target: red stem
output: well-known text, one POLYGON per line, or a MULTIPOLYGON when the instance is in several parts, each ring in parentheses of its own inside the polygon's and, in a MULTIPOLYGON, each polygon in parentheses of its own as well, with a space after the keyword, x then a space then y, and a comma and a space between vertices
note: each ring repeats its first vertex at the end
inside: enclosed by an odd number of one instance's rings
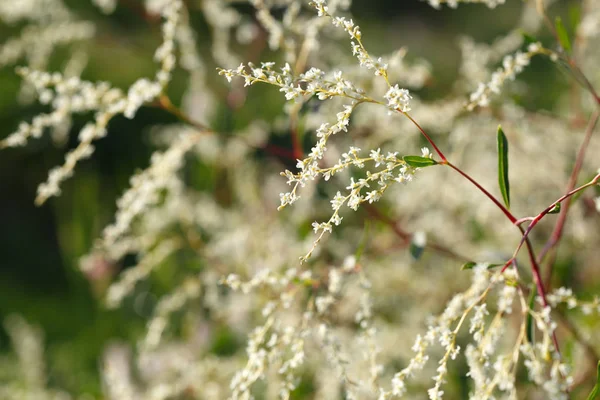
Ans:
POLYGON ((513 224, 517 222, 517 218, 503 205, 490 193, 477 182, 467 174, 459 168, 455 166, 451 163, 447 161, 446 164, 459 173, 473 184, 483 193, 499 207, 505 215, 513 224))
POLYGON ((433 148, 441 159, 442 160, 441 164, 445 164, 449 162, 447 160, 446 158, 442 152, 436 145, 430 137, 418 123, 407 113, 403 113, 408 119, 412 121, 414 125, 418 128, 421 133, 433 148))
POLYGON ((513 260, 525 241, 527 240, 528 236, 531 231, 539 222, 546 215, 560 203, 569 198, 576 193, 589 187, 594 185, 600 181, 600 174, 597 174, 593 180, 577 188, 570 191, 561 197, 550 205, 534 218, 530 224, 527 228, 523 233, 523 236, 513 256, 513 260))

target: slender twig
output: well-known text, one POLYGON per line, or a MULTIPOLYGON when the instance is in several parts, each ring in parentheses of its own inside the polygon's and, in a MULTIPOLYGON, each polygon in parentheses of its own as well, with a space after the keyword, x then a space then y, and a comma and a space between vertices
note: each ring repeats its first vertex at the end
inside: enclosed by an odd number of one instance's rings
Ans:
POLYGON ((168 112, 172 114, 185 123, 192 126, 198 130, 208 132, 212 132, 212 130, 198 121, 193 120, 186 114, 180 109, 173 104, 170 99, 166 94, 162 94, 158 99, 157 106, 168 112))
POLYGON ((540 213, 535 217, 533 219, 527 228, 523 233, 523 236, 513 256, 513 260, 516 256, 516 255, 528 237, 529 234, 536 225, 551 211, 559 204, 568 199, 575 194, 587 188, 597 184, 600 180, 600 174, 598 174, 589 182, 577 188, 572 190, 565 194, 548 206, 540 213))
POLYGON ((419 130, 423 136, 429 143, 441 159, 442 161, 439 163, 444 164, 448 163, 448 162, 445 156, 442 152, 437 146, 431 138, 424 130, 408 113, 404 112, 403 113, 419 130))
POLYGON ((447 165, 456 171, 468 180, 473 184, 495 204, 505 215, 513 224, 517 222, 517 218, 501 203, 490 193, 484 188, 476 181, 466 173, 451 163, 447 161, 447 165))

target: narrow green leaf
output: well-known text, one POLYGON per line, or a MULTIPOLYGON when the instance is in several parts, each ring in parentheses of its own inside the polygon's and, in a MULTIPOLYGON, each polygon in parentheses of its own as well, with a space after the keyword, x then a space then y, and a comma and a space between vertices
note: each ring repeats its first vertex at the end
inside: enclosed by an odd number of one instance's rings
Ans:
POLYGON ((430 158, 419 156, 404 156, 403 159, 409 166, 417 168, 421 168, 430 166, 438 164, 436 161, 430 158))
POLYGON ((561 45, 566 52, 571 52, 571 46, 568 34, 564 26, 560 17, 556 17, 555 24, 556 29, 559 41, 561 45))
POLYGON ((469 270, 474 268, 475 267, 477 263, 472 261, 464 264, 463 265, 461 268, 461 270, 469 270))
MULTIPOLYGON (((474 268, 478 263, 470 261, 462 265, 461 270, 470 270, 474 268)), ((488 270, 497 267, 505 265, 500 263, 499 263, 496 263, 492 264, 488 264, 487 267, 488 270)))
POLYGON ((560 213, 561 209, 561 203, 557 203, 548 213, 549 214, 556 214, 560 213))
POLYGON ((588 394, 587 400, 595 400, 598 396, 600 393, 600 362, 599 360, 597 367, 597 378, 596 383, 589 395, 588 394))
MULTIPOLYGON (((533 321, 533 317, 531 313, 528 312, 526 322, 526 333, 528 342, 533 344, 535 339, 535 325, 533 321)), ((533 286, 529 296, 528 305, 529 309, 533 309, 535 305, 535 300, 537 292, 537 287, 533 286)))
POLYGON ((508 172, 508 142, 506 136, 502 129, 499 125, 497 135, 498 159, 498 176, 500 189, 505 205, 510 209, 510 190, 508 172))

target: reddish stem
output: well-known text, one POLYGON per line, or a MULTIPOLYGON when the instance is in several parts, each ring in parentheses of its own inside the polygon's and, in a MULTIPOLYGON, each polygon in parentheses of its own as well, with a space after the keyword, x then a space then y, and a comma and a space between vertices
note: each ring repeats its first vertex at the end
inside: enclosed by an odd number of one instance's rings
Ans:
MULTIPOLYGON (((527 228, 523 233, 523 236, 513 256, 515 258, 523 243, 527 240, 528 236, 531 231, 539 222, 546 215, 560 203, 564 201, 580 191, 585 189, 596 184, 600 181, 600 174, 597 174, 593 180, 577 188, 570 191, 564 195, 547 207, 539 214, 535 217, 527 228)), ((523 229, 519 227, 521 230, 523 229)))
POLYGON ((448 162, 446 158, 442 152, 433 141, 430 137, 418 123, 407 113, 403 113, 407 118, 413 122, 413 123, 419 130, 424 137, 429 143, 441 159, 441 164, 447 164, 448 162))
POLYGON ((450 162, 446 161, 447 165, 459 173, 473 184, 483 193, 491 200, 495 203, 498 208, 500 208, 505 215, 513 224, 517 222, 517 218, 503 205, 490 193, 484 188, 480 184, 459 168, 455 166, 450 162))

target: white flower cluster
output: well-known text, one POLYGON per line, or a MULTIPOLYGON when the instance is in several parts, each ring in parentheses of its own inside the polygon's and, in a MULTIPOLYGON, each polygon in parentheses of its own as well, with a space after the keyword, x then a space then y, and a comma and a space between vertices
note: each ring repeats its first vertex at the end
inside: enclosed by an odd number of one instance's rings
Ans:
MULTIPOLYGON (((319 99, 323 100, 333 97, 345 97, 353 100, 352 104, 345 106, 343 111, 337 113, 337 123, 332 125, 324 122, 317 130, 318 141, 306 158, 298 161, 297 166, 300 172, 296 174, 288 170, 282 174, 288 179, 287 183, 293 186, 292 191, 280 194, 280 210, 300 199, 296 191, 321 175, 326 181, 335 174, 351 166, 363 168, 366 162, 374 161, 377 167, 384 164, 386 168, 374 173, 367 171, 367 178, 354 182, 347 188, 350 192, 348 196, 337 195, 332 202, 334 212, 329 221, 323 223, 313 222, 313 228, 319 235, 313 244, 312 249, 300 260, 307 261, 326 231, 331 233, 333 225, 339 225, 342 219, 339 215, 340 207, 346 203, 355 211, 364 200, 370 203, 378 201, 391 182, 408 182, 416 170, 410 167, 393 152, 384 157, 379 150, 371 152, 371 157, 359 158, 357 154, 360 149, 352 148, 332 168, 322 168, 318 165, 323 158, 327 149, 327 143, 330 137, 341 131, 347 131, 351 115, 356 106, 365 102, 386 104, 367 97, 363 91, 344 78, 341 71, 335 72, 332 80, 326 79, 326 74, 318 68, 312 68, 295 79, 292 74, 290 65, 286 63, 280 72, 273 70, 274 63, 262 63, 261 68, 249 63, 247 67, 242 64, 236 69, 219 69, 219 74, 224 76, 230 82, 235 76, 244 78, 246 86, 261 82, 279 86, 287 100, 299 100, 304 96, 316 95, 319 99), (379 182, 380 189, 368 191, 366 196, 361 195, 362 188, 370 188, 369 182, 379 182), (400 169, 398 173, 394 175, 396 169, 400 169)), ((390 110, 404 113, 410 111, 410 95, 407 89, 400 89, 398 85, 391 87, 388 83, 389 89, 384 97, 390 110)), ((350 35, 360 43, 360 30, 350 21, 332 17, 335 25, 343 25, 350 35)), ((324 1, 313 2, 320 15, 327 15, 327 7, 324 1)), ((384 68, 377 75, 383 75, 387 81, 387 75, 384 68)), ((365 49, 355 44, 354 49, 365 49)), ((428 150, 424 156, 431 156, 428 150)))
POLYGON ((488 83, 480 83, 476 91, 471 94, 469 103, 467 105, 467 109, 470 111, 474 110, 477 106, 486 107, 490 104, 490 94, 499 94, 503 85, 506 80, 514 80, 517 74, 523 71, 524 68, 529 65, 532 57, 539 54, 545 54, 554 57, 552 52, 546 49, 539 43, 531 43, 525 53, 520 51, 512 55, 505 56, 502 62, 502 68, 500 68, 492 74, 491 79, 488 83))
POLYGON ((66 399, 72 398, 67 392, 50 388, 47 367, 44 357, 44 335, 40 328, 29 323, 19 315, 10 314, 3 321, 5 331, 16 354, 16 359, 2 357, 7 361, 3 366, 3 383, 0 387, 0 398, 7 399, 16 399, 33 398, 41 400, 66 399), (6 371, 19 377, 12 382, 6 371))
POLYGON ((313 316, 310 311, 306 311, 295 325, 290 324, 283 318, 278 318, 277 311, 285 312, 291 308, 297 291, 288 289, 296 281, 303 282, 311 279, 310 271, 300 271, 292 267, 283 274, 278 274, 265 269, 260 271, 249 281, 243 283, 238 275, 229 274, 222 282, 234 290, 240 290, 246 294, 260 286, 268 288, 278 295, 278 299, 267 302, 262 310, 262 315, 266 319, 264 324, 254 329, 249 336, 246 350, 248 359, 246 366, 237 372, 231 381, 232 399, 250 399, 252 386, 259 380, 265 379, 268 368, 273 365, 278 365, 277 374, 284 378, 279 390, 279 398, 288 399, 290 392, 295 389, 298 383, 297 374, 299 369, 304 363, 304 342, 309 333, 309 325, 313 316))
POLYGON ((165 191, 177 192, 180 188, 181 184, 180 180, 176 179, 176 175, 183 164, 186 153, 192 149, 202 137, 202 133, 194 133, 180 136, 164 153, 156 152, 151 156, 151 165, 143 171, 132 176, 130 180, 131 187, 125 192, 117 202, 117 210, 114 223, 104 229, 102 241, 99 247, 109 249, 119 242, 132 227, 136 219, 150 208, 158 204, 165 191))
POLYGON ((60 183, 72 176, 74 168, 79 161, 90 157, 94 150, 92 142, 105 136, 108 123, 115 115, 122 114, 131 119, 142 105, 155 99, 160 95, 170 79, 170 75, 175 64, 174 47, 174 38, 182 4, 180 0, 170 0, 164 4, 160 10, 165 19, 163 26, 164 43, 156 50, 155 58, 161 67, 156 76, 156 82, 142 78, 133 83, 125 95, 120 89, 113 88, 107 83, 94 83, 83 81, 76 77, 67 79, 57 72, 52 74, 21 67, 18 72, 35 90, 41 103, 51 105, 53 112, 35 117, 31 123, 22 123, 17 131, 0 141, 0 148, 20 146, 24 145, 30 137, 40 137, 46 128, 57 128, 70 124, 72 114, 95 111, 95 121, 84 126, 79 135, 79 145, 66 155, 64 164, 51 170, 47 182, 39 185, 36 204, 42 204, 50 197, 60 195, 60 183))
POLYGON ((498 354, 500 346, 499 342, 504 333, 506 325, 505 314, 512 314, 512 302, 517 293, 514 282, 517 277, 515 270, 507 270, 503 275, 493 277, 493 281, 503 283, 499 296, 496 315, 486 329, 486 323, 485 318, 488 314, 487 305, 483 304, 474 308, 475 311, 471 319, 471 326, 469 331, 473 336, 473 343, 468 344, 465 353, 466 360, 469 367, 469 377, 473 380, 474 388, 470 395, 470 399, 488 398, 496 389, 506 393, 509 398, 516 396, 515 374, 517 366, 518 344, 507 354, 498 354), (495 361, 491 358, 496 355, 495 361))
POLYGON ((451 8, 457 8, 459 4, 464 3, 476 3, 483 4, 487 6, 492 9, 496 8, 499 4, 500 5, 504 4, 506 0, 427 0, 428 2, 433 8, 440 9, 442 4, 447 4, 451 8))
POLYGON ((324 100, 334 97, 344 97, 360 101, 369 101, 370 99, 366 97, 364 91, 356 87, 348 80, 344 78, 341 71, 336 71, 328 80, 325 72, 317 68, 312 68, 302 74, 295 80, 292 74, 291 67, 287 62, 282 68, 280 73, 272 68, 276 65, 272 62, 263 62, 259 68, 250 62, 247 67, 242 64, 237 69, 219 69, 219 75, 224 76, 230 83, 234 77, 242 77, 245 81, 245 86, 249 86, 258 82, 265 83, 280 87, 280 92, 284 93, 287 100, 300 100, 302 96, 309 96, 316 95, 320 100, 324 100), (250 69, 249 73, 246 68, 250 69))
POLYGON ((410 111, 410 107, 409 103, 412 98, 410 95, 408 90, 399 88, 397 84, 395 86, 391 87, 385 95, 385 99, 388 100, 388 107, 392 110, 397 111, 406 112, 410 111))
POLYGON ((91 38, 95 32, 95 26, 89 22, 67 20, 41 26, 30 25, 23 29, 19 37, 9 39, 0 46, 0 67, 11 65, 24 58, 27 65, 33 68, 42 69, 46 67, 47 62, 47 58, 54 48, 63 45, 91 38))
MULTIPOLYGON (((561 304, 565 304, 568 309, 580 308, 585 315, 589 315, 593 313, 600 313, 600 297, 596 296, 590 301, 582 301, 576 298, 571 288, 560 287, 547 295, 548 304, 554 308, 561 304)), ((537 301, 541 303, 541 298, 537 301)))
POLYGON ((65 156, 65 164, 50 171, 48 180, 38 188, 38 196, 35 203, 41 204, 49 198, 60 194, 60 184, 72 175, 75 165, 81 160, 87 158, 93 153, 94 149, 92 142, 105 136, 108 123, 116 114, 123 113, 131 118, 144 101, 151 100, 160 93, 145 79, 138 80, 131 88, 127 96, 119 89, 111 88, 108 83, 101 82, 96 84, 75 78, 66 79, 60 74, 56 73, 52 74, 21 68, 19 72, 35 89, 41 102, 51 105, 54 111, 48 114, 42 114, 34 118, 32 123, 22 123, 17 131, 0 142, 0 147, 12 147, 24 145, 30 137, 40 137, 44 129, 50 127, 55 128, 60 126, 74 114, 96 110, 95 121, 86 125, 79 134, 79 145, 65 156))
MULTIPOLYGON (((12 25, 22 21, 28 22, 18 35, 10 38, 0 45, 0 67, 23 61, 29 68, 37 70, 45 70, 56 47, 80 43, 92 38, 95 33, 95 26, 90 22, 77 19, 64 4, 61 0, 25 0, 16 2, 5 1, 0 4, 0 20, 12 25)), ((34 100, 32 87, 24 81, 19 94, 19 100, 24 103, 29 103, 34 100)))
MULTIPOLYGON (((442 398, 444 392, 441 388, 447 373, 447 364, 450 359, 455 359, 460 351, 460 347, 456 343, 456 337, 466 317, 485 297, 490 288, 490 275, 487 269, 487 264, 479 264, 474 267, 473 272, 472 284, 467 290, 454 296, 448 303, 443 313, 434 319, 433 323, 429 324, 427 332, 424 337, 418 335, 412 349, 416 354, 409 362, 407 367, 395 374, 392 380, 392 389, 388 391, 381 390, 379 400, 383 400, 404 395, 407 391, 406 380, 414 376, 416 372, 422 370, 429 358, 428 350, 436 341, 441 344, 445 352, 437 367, 437 375, 433 378, 436 384, 427 391, 431 400, 442 398)), ((480 322, 475 322, 476 327, 480 322)))
POLYGON ((10 24, 13 24, 24 20, 38 22, 54 20, 64 20, 70 18, 71 13, 64 4, 62 0, 21 0, 16 2, 6 1, 0 2, 0 19, 10 24))
MULTIPOLYGON (((229 82, 235 77, 245 78, 245 85, 251 85, 257 82, 268 83, 280 87, 280 91, 284 93, 287 100, 297 99, 301 96, 316 95, 322 100, 338 96, 352 99, 353 103, 344 107, 343 111, 337 113, 337 120, 336 124, 323 123, 317 130, 316 134, 318 141, 306 158, 297 162, 298 174, 287 170, 282 175, 288 179, 287 183, 293 186, 292 191, 280 194, 280 209, 296 202, 299 198, 297 190, 320 176, 327 180, 337 173, 352 166, 364 168, 366 162, 374 161, 375 167, 384 166, 386 167, 374 173, 367 171, 367 177, 356 182, 352 181, 348 189, 351 193, 345 197, 340 194, 332 201, 334 212, 330 220, 324 223, 314 223, 313 227, 316 233, 320 233, 312 248, 302 260, 308 259, 325 232, 331 232, 333 225, 339 225, 342 219, 339 215, 340 207, 346 203, 355 211, 364 200, 372 203, 379 200, 391 182, 395 181, 403 183, 412 180, 415 169, 410 167, 394 153, 382 155, 380 149, 371 151, 371 157, 361 158, 357 156, 360 149, 352 147, 332 168, 322 168, 318 165, 323 158, 327 149, 327 143, 331 136, 341 131, 347 131, 351 115, 357 105, 366 102, 385 104, 368 98, 363 91, 344 78, 340 71, 334 73, 332 80, 325 79, 327 75, 319 69, 312 68, 295 80, 291 73, 291 68, 288 63, 279 72, 273 69, 274 63, 262 63, 261 67, 256 67, 252 64, 248 65, 249 73, 243 64, 236 69, 219 69, 219 74, 224 76, 229 82), (370 187, 369 183, 378 182, 379 189, 369 191, 365 197, 361 194, 362 189, 370 187)), ((407 89, 400 89, 397 84, 384 95, 391 110, 405 112, 410 111, 409 102, 411 97, 407 89)), ((423 156, 430 157, 429 150, 423 156)))
POLYGON ((119 280, 111 285, 108 290, 106 297, 106 303, 109 308, 114 308, 118 307, 126 296, 132 293, 136 285, 141 281, 147 278, 155 268, 163 262, 168 257, 182 246, 175 240, 163 240, 153 249, 146 254, 142 254, 137 264, 133 267, 128 269, 120 276, 119 280))
POLYGON ((564 400, 569 398, 568 391, 573 382, 569 366, 562 361, 561 356, 558 352, 553 343, 553 336, 556 329, 556 323, 552 321, 550 314, 551 310, 549 306, 543 308, 541 312, 529 311, 535 320, 537 328, 542 332, 543 339, 534 344, 526 341, 520 346, 520 350, 524 358, 524 364, 528 372, 529 379, 544 390, 548 398, 554 400, 564 400))
MULTIPOLYGON (((372 150, 369 157, 359 157, 360 148, 351 147, 347 153, 343 153, 337 164, 329 168, 318 168, 315 162, 311 172, 305 172, 304 161, 298 163, 301 172, 295 175, 288 171, 284 172, 289 184, 294 184, 294 189, 290 192, 281 195, 282 207, 291 203, 290 199, 297 199, 295 192, 298 184, 303 185, 308 180, 320 175, 326 180, 343 170, 353 167, 364 169, 367 163, 374 163, 375 168, 381 166, 380 170, 371 171, 367 169, 366 178, 357 179, 351 178, 350 185, 346 187, 349 193, 343 196, 339 190, 331 201, 333 213, 329 220, 325 222, 312 222, 313 230, 318 235, 312 247, 306 255, 300 258, 303 262, 309 259, 326 232, 332 232, 333 226, 340 225, 342 218, 339 214, 345 204, 355 212, 363 202, 373 203, 378 201, 392 183, 406 183, 412 181, 413 175, 419 170, 410 166, 402 159, 397 156, 397 152, 383 155, 380 149, 372 150), (377 187, 370 186, 377 182, 377 187), (362 191, 366 190, 366 196, 362 191)), ((425 157, 430 155, 429 149, 423 148, 422 152, 425 157)))
MULTIPOLYGON (((170 81, 172 72, 175 66, 176 61, 175 52, 175 40, 178 27, 180 23, 183 4, 181 0, 165 0, 160 3, 153 5, 164 19, 162 26, 163 42, 156 50, 154 55, 155 61, 159 63, 161 67, 156 76, 156 82, 164 89, 170 81)), ((148 4, 149 9, 152 3, 150 0, 148 4)))
POLYGON ((240 13, 232 7, 228 7, 227 2, 220 0, 207 0, 200 3, 205 18, 212 28, 212 41, 211 50, 213 58, 218 64, 223 66, 232 67, 240 62, 238 56, 229 49, 231 33, 237 26, 238 30, 242 23, 242 17, 240 13))
POLYGON ((201 285, 198 279, 188 279, 168 294, 161 298, 155 308, 152 319, 148 322, 146 335, 141 345, 146 349, 155 349, 160 344, 164 331, 168 328, 169 316, 175 312, 182 309, 186 303, 200 296, 201 292, 201 285))
POLYGON ((366 50, 361 41, 362 33, 361 35, 360 27, 355 24, 352 19, 349 20, 343 17, 335 17, 329 14, 329 8, 325 0, 317 0, 310 3, 317 9, 318 16, 326 16, 330 18, 334 26, 343 28, 347 32, 351 39, 352 53, 357 57, 360 65, 370 70, 374 70, 375 75, 385 77, 387 80, 387 74, 388 64, 384 62, 382 58, 378 58, 377 60, 373 60, 366 50))

